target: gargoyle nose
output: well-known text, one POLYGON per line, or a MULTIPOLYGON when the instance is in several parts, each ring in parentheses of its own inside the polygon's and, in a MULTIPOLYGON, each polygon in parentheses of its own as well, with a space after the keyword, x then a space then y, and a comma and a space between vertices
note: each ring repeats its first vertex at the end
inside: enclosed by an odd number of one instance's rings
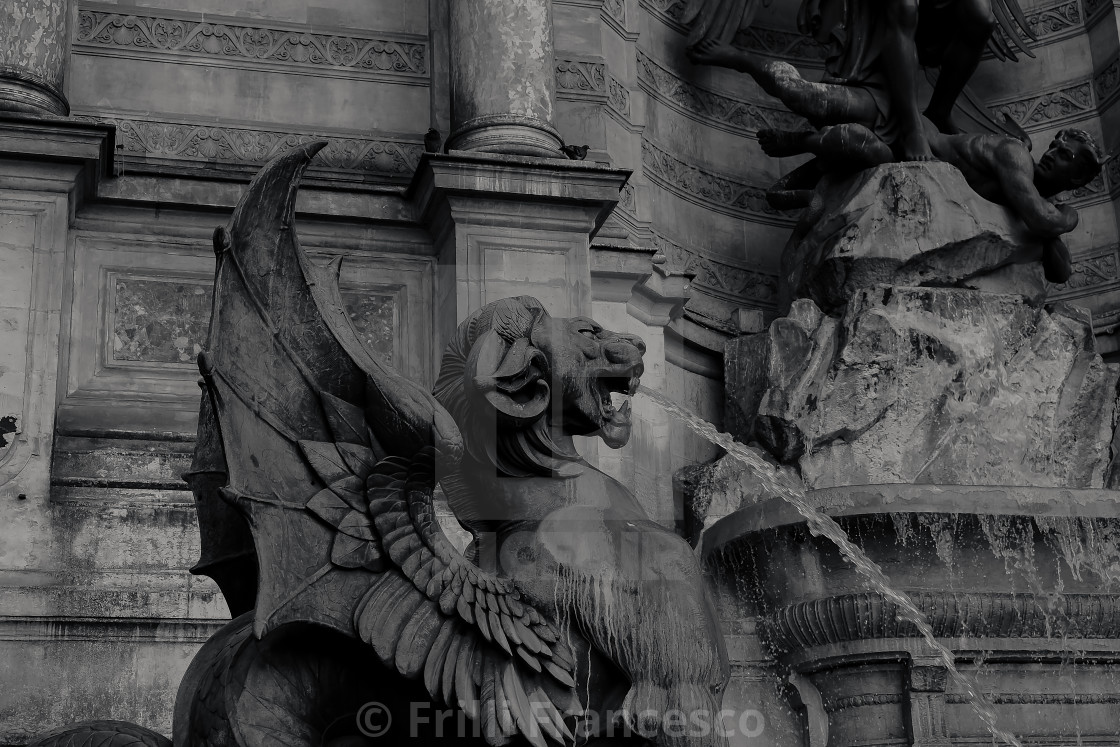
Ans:
POLYGON ((635 336, 620 336, 622 340, 614 340, 604 345, 603 350, 605 357, 610 363, 617 364, 637 363, 645 351, 646 347, 642 339, 635 336))
POLYGON ((643 355, 646 351, 646 345, 640 336, 623 333, 619 333, 619 338, 628 342, 637 348, 638 352, 643 355))

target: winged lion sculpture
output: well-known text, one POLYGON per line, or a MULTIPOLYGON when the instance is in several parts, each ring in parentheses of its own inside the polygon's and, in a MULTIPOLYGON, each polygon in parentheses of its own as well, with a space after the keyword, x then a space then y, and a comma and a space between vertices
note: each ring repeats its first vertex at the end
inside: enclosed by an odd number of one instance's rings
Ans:
MULTIPOLYGON (((628 441, 630 406, 615 401, 637 389, 645 345, 635 336, 611 332, 589 318, 555 319, 532 297, 505 299, 480 308, 460 324, 445 353, 433 393, 391 369, 365 347, 347 316, 338 287, 339 261, 318 265, 302 251, 292 226, 298 179, 322 143, 299 147, 267 164, 248 188, 229 224, 215 232, 216 278, 208 348, 198 357, 203 389, 198 444, 190 481, 199 505, 204 558, 195 570, 215 577, 236 617, 200 649, 179 688, 172 745, 363 745, 362 707, 377 701, 402 728, 408 704, 423 701, 456 707, 475 724, 479 743, 569 744, 652 742, 661 746, 721 744, 719 729, 693 733, 665 728, 663 713, 717 713, 729 670, 721 632, 692 550, 684 540, 649 519, 635 495, 579 458, 572 437, 595 434, 615 448, 628 441), (462 549, 443 531, 435 505, 439 491, 472 540, 462 549), (594 717, 617 712, 620 723, 594 717)), ((112 744, 168 745, 166 738, 120 722, 90 722, 43 735, 35 745, 60 747, 100 736, 112 744)))

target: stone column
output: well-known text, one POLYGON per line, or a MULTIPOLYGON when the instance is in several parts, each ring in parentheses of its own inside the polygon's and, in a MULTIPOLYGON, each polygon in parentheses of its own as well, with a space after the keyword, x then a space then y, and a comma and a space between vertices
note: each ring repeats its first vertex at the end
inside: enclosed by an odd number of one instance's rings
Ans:
POLYGON ((449 149, 561 158, 559 150, 562 141, 552 124, 555 96, 551 0, 456 0, 450 4, 451 110, 452 131, 448 140, 449 149))
POLYGON ((0 0, 0 111, 67 116, 69 105, 63 93, 63 84, 68 55, 71 10, 69 0, 0 0))

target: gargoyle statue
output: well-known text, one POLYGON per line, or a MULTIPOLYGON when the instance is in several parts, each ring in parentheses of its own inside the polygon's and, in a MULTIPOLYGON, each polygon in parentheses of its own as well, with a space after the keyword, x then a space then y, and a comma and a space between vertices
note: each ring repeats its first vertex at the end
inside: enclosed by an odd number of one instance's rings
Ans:
MULTIPOLYGON (((345 312, 338 288, 339 260, 323 266, 311 262, 296 240, 292 222, 297 182, 322 143, 302 146, 270 162, 253 181, 226 228, 216 230, 217 274, 208 346, 199 359, 204 388, 195 465, 187 477, 198 499, 204 558, 198 569, 218 581, 236 618, 202 647, 184 677, 175 706, 174 747, 389 744, 383 736, 433 738, 454 730, 421 709, 444 703, 467 715, 480 743, 582 744, 595 742, 695 746, 723 743, 716 718, 729 672, 723 640, 693 552, 684 540, 650 520, 629 490, 581 460, 572 443, 575 435, 597 435, 616 449, 630 438, 630 403, 615 407, 616 396, 634 393, 643 368, 644 345, 638 337, 610 332, 589 318, 555 319, 532 297, 509 298, 482 307, 459 326, 443 357, 434 395, 386 366, 364 347, 345 312), (461 551, 440 527, 433 498, 438 490, 473 540, 461 551), (662 717, 672 712, 718 728, 687 729, 662 717)), ((43 736, 35 745, 57 747, 89 735, 121 735, 137 744, 168 745, 162 736, 118 722, 91 722, 43 736)))

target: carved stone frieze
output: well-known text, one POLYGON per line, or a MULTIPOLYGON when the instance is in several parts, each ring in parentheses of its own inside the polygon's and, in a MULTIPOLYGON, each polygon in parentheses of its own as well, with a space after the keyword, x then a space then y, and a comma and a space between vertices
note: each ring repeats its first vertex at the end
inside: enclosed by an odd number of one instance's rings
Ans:
POLYGON ((1114 244, 1103 249, 1095 250, 1089 254, 1074 257, 1073 274, 1065 284, 1058 286, 1055 296, 1060 297, 1079 295, 1075 291, 1107 284, 1120 280, 1120 258, 1118 254, 1119 245, 1114 244))
POLYGON ((607 91, 607 77, 605 64, 601 62, 565 59, 556 59, 555 64, 557 90, 561 93, 590 93, 606 95, 607 91))
POLYGON ((607 88, 608 102, 612 110, 624 118, 629 118, 631 112, 630 101, 630 91, 623 83, 608 73, 607 88))
POLYGON ((1096 111, 1091 82, 1087 80, 1076 84, 1055 90, 1038 93, 1016 100, 992 104, 988 107, 994 115, 1003 115, 1026 130, 1046 128, 1058 121, 1078 117, 1090 116, 1096 111))
POLYGON ((640 0, 640 5, 660 20, 680 30, 684 31, 681 19, 688 5, 687 0, 640 0))
MULTIPOLYGON (((1095 705, 1116 704, 1120 703, 1120 693, 989 693, 985 694, 986 700, 995 705, 1095 705)), ((946 702, 953 705, 970 703, 971 699, 965 693, 947 693, 946 702)))
MULTIPOLYGON (((964 636, 1006 638, 1064 637, 1071 638, 1114 638, 1120 635, 1120 594, 1064 594, 1053 599, 1054 609, 1040 607, 1037 595, 990 592, 911 591, 910 598, 928 619, 935 636, 950 638, 964 636)), ((814 647, 858 640, 915 637, 920 635, 913 624, 902 618, 896 607, 877 594, 868 592, 830 597, 795 603, 766 614, 762 620, 772 644, 779 650, 787 653, 814 647)))
POLYGON ((1062 0, 1058 2, 1027 13, 1028 26, 1040 43, 1044 43, 1059 35, 1064 36, 1076 31, 1082 27, 1084 21, 1078 0, 1062 0))
POLYGON ((871 693, 823 700, 825 712, 834 713, 845 710, 870 706, 889 705, 894 705, 902 703, 902 695, 897 693, 871 693))
POLYGON ((610 17, 624 25, 626 18, 626 13, 625 0, 603 0, 603 11, 610 17))
MULTIPOLYGON (((1084 17, 1078 0, 1061 0, 1030 11, 1025 11, 1027 26, 1035 37, 1032 41, 1019 29, 1019 42, 1022 46, 1033 48, 1057 42, 1082 32, 1084 28, 1084 17)), ((994 58, 994 54, 989 49, 984 53, 984 58, 994 58)), ((998 29, 997 33, 1002 33, 1006 39, 1006 32, 998 29)))
POLYGON ((427 48, 424 43, 380 36, 340 35, 273 27, 231 19, 218 22, 209 18, 174 18, 125 14, 85 7, 79 9, 78 24, 74 42, 77 48, 89 50, 115 50, 127 52, 158 52, 195 57, 230 60, 238 64, 246 62, 283 64, 322 69, 334 68, 363 73, 426 77, 428 73, 427 48))
POLYGON ((1104 108, 1117 94, 1120 89, 1120 56, 1114 56, 1094 74, 1093 84, 1099 107, 1104 108))
POLYGON ((690 164, 668 153, 643 137, 642 144, 642 161, 645 175, 682 198, 702 203, 720 212, 739 217, 750 217, 756 221, 785 226, 793 225, 790 217, 770 206, 766 199, 765 188, 749 184, 690 164))
POLYGON ((1058 201, 1069 203, 1079 206, 1107 201, 1111 192, 1107 176, 1107 169, 1098 174, 1094 179, 1084 186, 1076 189, 1061 193, 1057 197, 1058 201))
POLYGON ((151 159, 191 162, 197 164, 220 163, 259 166, 280 153, 315 140, 326 139, 329 143, 320 156, 324 168, 336 171, 376 174, 402 178, 410 176, 416 169, 423 147, 418 143, 355 137, 341 137, 227 126, 215 126, 185 122, 173 122, 111 116, 83 115, 75 118, 112 124, 117 128, 117 141, 123 155, 151 159))
POLYGON ((763 128, 796 129, 807 127, 805 120, 777 104, 768 105, 737 99, 705 89, 680 78, 639 50, 637 55, 639 84, 655 97, 679 109, 688 115, 730 131, 752 134, 763 128))
POLYGON ((682 245, 655 233, 654 244, 656 250, 665 255, 668 266, 675 271, 694 275, 692 286, 715 292, 732 300, 749 300, 755 305, 771 308, 776 304, 778 288, 778 276, 745 268, 703 254, 696 248, 682 245))
POLYGON ((589 97, 603 100, 614 113, 626 120, 630 117, 630 92, 622 82, 615 78, 603 62, 591 60, 565 59, 556 59, 555 64, 556 88, 560 97, 589 97))

